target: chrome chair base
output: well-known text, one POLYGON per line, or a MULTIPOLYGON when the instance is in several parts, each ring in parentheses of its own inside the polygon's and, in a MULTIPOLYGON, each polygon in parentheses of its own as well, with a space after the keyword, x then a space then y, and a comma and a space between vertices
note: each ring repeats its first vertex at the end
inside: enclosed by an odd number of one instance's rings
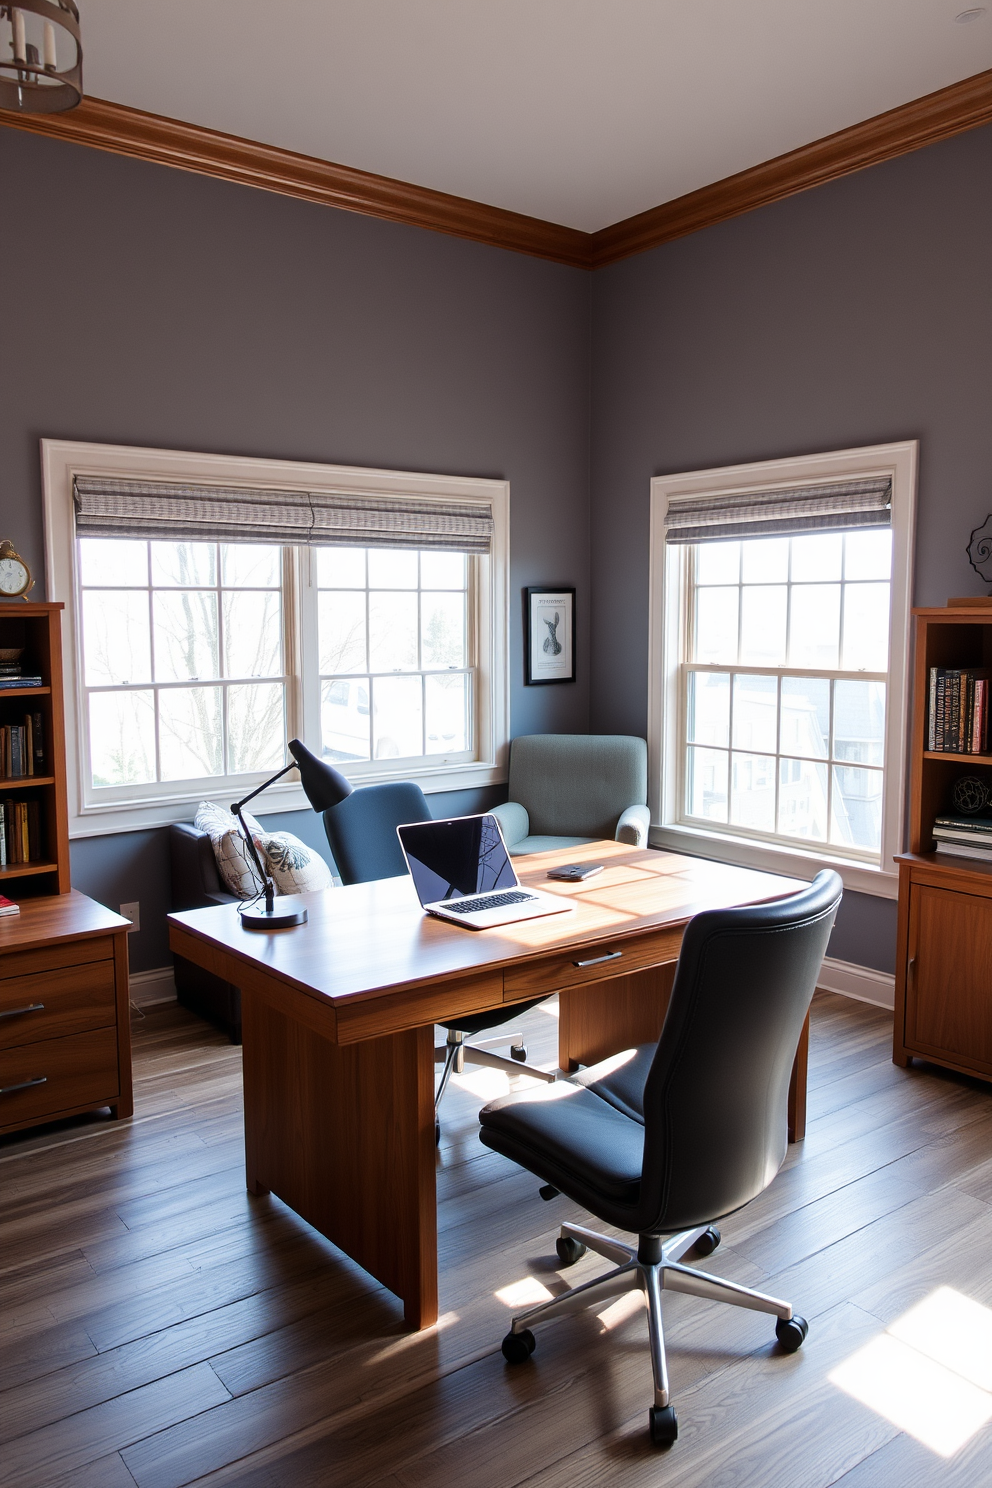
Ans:
POLYGON ((525 1063, 525 1050, 523 1044, 523 1034, 519 1030, 503 1031, 501 1036, 473 1043, 466 1043, 462 1031, 448 1030, 446 1044, 434 1047, 435 1063, 444 1064, 435 1099, 435 1116, 452 1073, 462 1073, 465 1063, 501 1070, 512 1075, 525 1075, 546 1083, 555 1083, 557 1077, 554 1072, 545 1071, 525 1063), (500 1045, 510 1043, 512 1058, 507 1058, 490 1052, 489 1045, 500 1045), (519 1056, 513 1053, 519 1049, 519 1056))
POLYGON ((639 1287, 645 1294, 654 1385, 654 1408, 659 1412, 671 1407, 661 1304, 662 1292, 667 1289, 773 1315, 780 1320, 776 1332, 785 1349, 797 1348, 806 1335, 805 1321, 794 1317, 791 1304, 680 1263, 683 1256, 704 1237, 712 1238, 711 1251, 719 1242, 719 1232, 706 1225, 663 1239, 642 1235, 637 1249, 580 1225, 562 1224, 557 1245, 560 1257, 568 1263, 582 1255, 584 1246, 616 1264, 615 1269, 578 1286, 515 1317, 502 1349, 508 1362, 519 1362, 533 1351, 532 1324, 572 1313, 639 1287), (790 1323, 790 1330, 783 1330, 781 1324, 790 1323), (521 1340, 516 1348, 510 1340, 521 1340))

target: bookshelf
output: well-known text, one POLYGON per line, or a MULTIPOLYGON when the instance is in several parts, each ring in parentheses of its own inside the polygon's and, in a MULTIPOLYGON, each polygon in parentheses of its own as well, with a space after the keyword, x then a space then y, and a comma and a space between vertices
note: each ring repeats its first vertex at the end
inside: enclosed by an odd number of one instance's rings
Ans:
POLYGON ((977 777, 992 792, 992 753, 964 753, 929 750, 930 668, 992 670, 992 599, 952 601, 947 607, 914 609, 915 647, 909 811, 909 851, 898 858, 900 876, 893 1060, 906 1067, 914 1057, 992 1081, 992 854, 988 862, 955 856, 937 850, 932 832, 937 816, 953 813, 952 792, 956 780, 965 775, 977 777))
POLYGON ((0 653, 21 652, 17 662, 25 675, 41 675, 43 686, 0 688, 0 727, 23 728, 28 717, 37 717, 41 724, 41 757, 31 761, 36 773, 11 776, 0 771, 0 799, 8 825, 8 861, 0 869, 0 892, 17 899, 26 894, 67 894, 70 886, 62 671, 61 604, 19 601, 0 603, 0 653), (37 824, 28 861, 13 861, 9 846, 10 806, 30 809, 37 824))
POLYGON ((42 686, 0 688, 0 729, 25 728, 25 750, 19 750, 19 766, 26 769, 27 715, 32 716, 30 761, 35 773, 9 774, 10 745, 0 731, 0 800, 7 814, 12 805, 30 807, 34 828, 27 861, 9 862, 0 869, 0 892, 19 904, 19 914, 0 917, 0 1134, 106 1107, 119 1119, 132 1112, 128 987, 127 920, 71 888, 70 877, 62 666, 61 603, 0 602, 0 653, 21 652, 16 661, 7 655, 7 667, 20 665, 24 675, 41 676, 42 686))

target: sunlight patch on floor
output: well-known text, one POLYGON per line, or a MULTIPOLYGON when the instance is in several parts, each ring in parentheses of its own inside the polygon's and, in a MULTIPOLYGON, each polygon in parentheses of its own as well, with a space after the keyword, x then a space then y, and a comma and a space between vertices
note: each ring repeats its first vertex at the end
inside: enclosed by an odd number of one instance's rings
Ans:
POLYGON ((511 1309, 528 1308, 551 1300, 553 1295, 537 1278, 529 1276, 494 1292, 496 1299, 511 1309))
POLYGON ((949 1287, 942 1286, 891 1324, 889 1328, 832 1371, 828 1378, 834 1384, 942 1457, 953 1457, 992 1417, 992 1310, 949 1287))
POLYGON ((645 1293, 638 1287, 621 1296, 596 1315, 602 1326, 604 1332, 619 1326, 630 1318, 644 1310, 646 1303, 645 1293))

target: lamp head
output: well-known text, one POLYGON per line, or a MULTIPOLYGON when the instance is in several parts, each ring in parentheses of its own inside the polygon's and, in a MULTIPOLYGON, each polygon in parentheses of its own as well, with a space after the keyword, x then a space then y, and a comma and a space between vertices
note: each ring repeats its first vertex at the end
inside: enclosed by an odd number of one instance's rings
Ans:
POLYGON ((317 757, 299 739, 289 740, 289 749, 297 763, 304 791, 313 809, 318 813, 337 805, 353 792, 353 787, 344 775, 317 757))

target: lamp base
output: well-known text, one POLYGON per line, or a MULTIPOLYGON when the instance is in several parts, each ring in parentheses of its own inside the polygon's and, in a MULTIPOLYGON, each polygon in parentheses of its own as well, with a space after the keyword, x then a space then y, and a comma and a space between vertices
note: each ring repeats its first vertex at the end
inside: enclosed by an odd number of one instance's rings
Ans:
POLYGON ((241 922, 245 929, 264 931, 290 927, 307 923, 308 911, 298 896, 275 896, 271 912, 263 906, 257 904, 239 911, 241 922))

